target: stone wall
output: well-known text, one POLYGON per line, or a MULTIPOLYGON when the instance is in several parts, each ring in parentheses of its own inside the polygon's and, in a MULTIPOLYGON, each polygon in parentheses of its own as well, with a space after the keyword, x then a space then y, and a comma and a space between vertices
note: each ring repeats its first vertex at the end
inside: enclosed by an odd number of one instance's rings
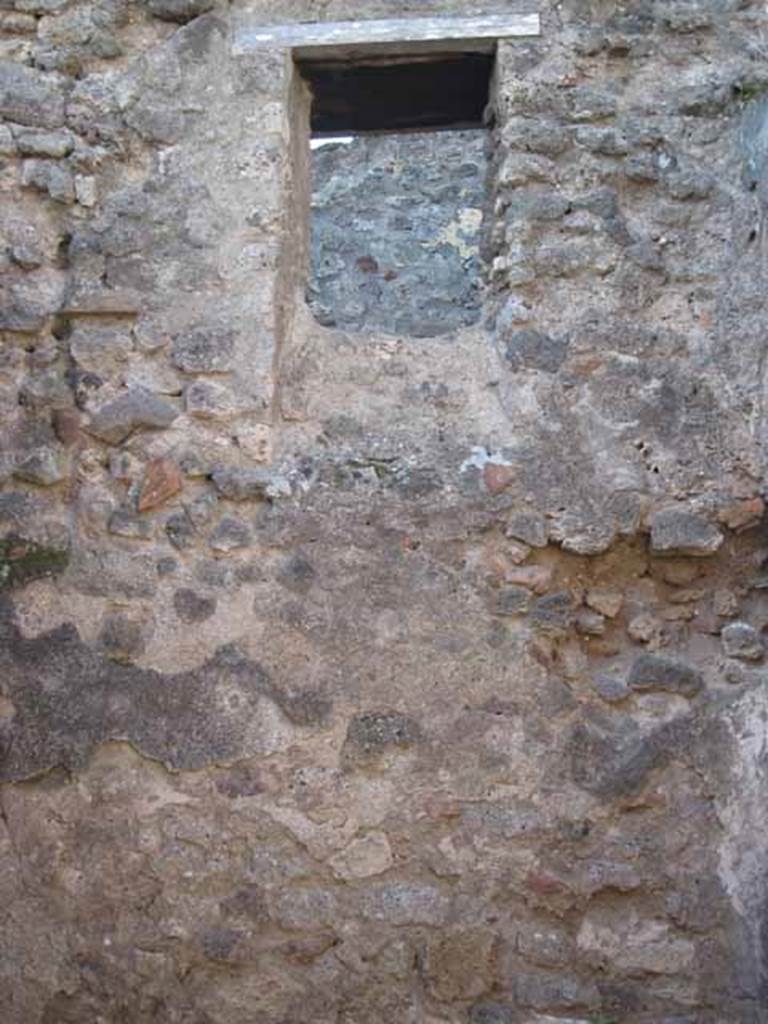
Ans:
POLYGON ((480 130, 362 136, 315 149, 312 160, 311 261, 308 302, 319 323, 340 329, 430 337, 471 325, 480 319, 482 275, 480 248, 486 193, 486 133, 480 130))
POLYGON ((761 1024, 766 1018, 766 549, 764 537, 768 21, 763 4, 746 0, 584 0, 541 4, 541 38, 500 44, 495 93, 483 320, 434 340, 323 328, 306 308, 309 206, 306 92, 283 51, 235 55, 236 18, 286 21, 463 11, 466 3, 301 1, 213 7, 210 0, 6 0, 0 13, 2 420, 0 512, 2 812, 0 816, 0 1004, 8 1024, 82 1022, 192 1024, 574 1024, 761 1024))

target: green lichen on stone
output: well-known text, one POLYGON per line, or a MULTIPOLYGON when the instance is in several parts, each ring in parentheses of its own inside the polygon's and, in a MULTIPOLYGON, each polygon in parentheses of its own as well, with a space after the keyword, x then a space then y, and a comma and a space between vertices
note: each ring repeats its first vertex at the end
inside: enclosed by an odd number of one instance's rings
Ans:
POLYGON ((21 585, 32 580, 55 575, 64 571, 69 561, 69 550, 65 548, 47 546, 16 536, 11 535, 0 540, 0 590, 21 585))

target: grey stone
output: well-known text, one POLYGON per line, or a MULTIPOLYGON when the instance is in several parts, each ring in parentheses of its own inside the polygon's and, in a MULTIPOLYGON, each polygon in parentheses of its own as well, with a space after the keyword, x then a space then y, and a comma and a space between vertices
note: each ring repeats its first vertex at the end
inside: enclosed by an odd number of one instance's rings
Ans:
POLYGON ((533 329, 526 329, 513 332, 502 340, 506 341, 505 358, 513 370, 533 369, 555 374, 566 358, 568 347, 567 340, 557 339, 533 329))
POLYGON ((200 623, 211 617, 216 610, 217 602, 215 598, 202 595, 188 588, 182 588, 174 593, 173 602, 176 613, 181 620, 188 624, 200 623))
POLYGON ((729 657, 750 661, 760 660, 764 655, 764 649, 760 635, 756 629, 747 622, 737 621, 726 624, 721 631, 721 639, 725 654, 729 657))
POLYGON ((64 93, 61 80, 56 76, 51 76, 10 61, 0 61, 0 115, 10 121, 24 125, 57 128, 64 124, 64 93))
POLYGON ((43 447, 34 451, 22 459, 15 467, 14 476, 18 479, 42 486, 51 486, 63 480, 65 476, 64 460, 63 453, 50 447, 43 447))
POLYGON ((129 662, 141 654, 146 647, 146 631, 142 623, 122 613, 113 613, 104 617, 99 637, 99 643, 101 647, 109 657, 119 661, 129 662))
POLYGON ((658 158, 655 154, 647 153, 636 153, 627 157, 623 165, 624 174, 629 180, 644 184, 657 182, 659 178, 658 158))
POLYGON ((237 945, 245 933, 235 929, 217 927, 205 929, 202 933, 200 941, 204 956, 209 960, 226 962, 234 952, 237 945))
POLYGON ((37 21, 32 15, 20 12, 9 11, 0 13, 0 31, 9 35, 33 35, 37 29, 37 21))
POLYGON ((68 6, 71 0, 15 0, 15 6, 17 10, 28 12, 32 14, 43 15, 53 14, 68 6))
POLYGON ((118 444, 139 428, 151 428, 160 429, 167 428, 176 418, 178 414, 176 408, 167 400, 156 395, 142 387, 133 387, 98 409, 93 416, 87 430, 96 437, 111 444, 118 444))
POLYGON ((42 265, 43 261, 43 257, 41 252, 38 247, 31 243, 20 242, 13 245, 10 251, 11 258, 14 263, 26 270, 32 270, 42 265))
POLYGON ((109 548, 80 548, 74 550, 65 578, 68 585, 77 592, 91 596, 106 597, 145 598, 154 596, 157 586, 154 562, 150 556, 109 548))
POLYGON ((558 221, 570 210, 570 202, 566 197, 554 191, 546 189, 528 189, 513 193, 506 217, 506 222, 513 235, 520 230, 520 221, 524 220, 543 221, 558 221))
POLYGON ((730 83, 717 79, 701 84, 695 84, 688 86, 684 86, 677 92, 676 101, 680 113, 688 116, 708 118, 717 116, 724 111, 733 98, 730 83))
POLYGON ((195 327, 177 336, 172 343, 172 360, 175 366, 185 372, 194 373, 225 372, 233 369, 234 346, 235 335, 232 331, 211 327, 195 327))
POLYGON ((180 24, 184 24, 211 10, 215 4, 215 0, 148 0, 148 9, 151 14, 159 19, 180 24))
POLYGON ((587 1009, 597 1007, 600 1002, 600 995, 594 981, 583 979, 574 974, 529 973, 516 975, 514 983, 515 993, 519 1005, 540 1010, 587 1009))
POLYGON ((462 808, 461 820, 470 835, 478 836, 484 833, 511 839, 540 832, 545 820, 542 812, 530 803, 523 801, 496 801, 492 802, 481 801, 468 804, 462 808))
MULTIPOLYGON (((30 411, 41 412, 52 405, 59 404, 65 406, 71 403, 72 396, 61 367, 55 369, 32 373, 21 381, 18 390, 18 402, 20 406, 30 411)), ((14 371, 9 366, 9 372, 14 371)), ((21 370, 20 365, 17 370, 21 370)))
POLYGON ((719 529, 702 517, 686 510, 673 508, 656 512, 651 518, 651 551, 656 554, 673 555, 707 556, 715 553, 723 542, 723 536, 719 529))
POLYGON ((70 131, 43 131, 26 129, 15 132, 16 143, 20 153, 25 156, 59 158, 65 157, 72 151, 74 144, 74 139, 70 131))
POLYGON ((209 537, 209 545, 213 550, 225 553, 237 549, 249 546, 252 540, 250 531, 247 525, 241 521, 230 517, 225 517, 218 524, 209 537))
POLYGON ((324 146, 313 152, 311 274, 306 299, 320 324, 348 330, 433 337, 476 323, 481 314, 479 247, 486 161, 482 133, 470 131, 359 136, 349 144, 324 146), (454 169, 449 180, 440 169, 449 164, 454 169))
POLYGON ((593 680, 594 688, 602 699, 610 703, 617 703, 627 698, 631 692, 626 682, 620 678, 603 674, 598 674, 593 680))
POLYGON ((366 755, 375 754, 389 749, 408 748, 421 740, 422 736, 421 728, 413 718, 397 712, 383 711, 379 712, 366 712, 356 715, 350 720, 347 731, 345 746, 349 752, 366 755))
POLYGON ((243 501, 257 499, 286 497, 291 495, 290 483, 285 478, 269 470, 258 467, 250 468, 227 468, 215 469, 211 476, 217 491, 222 497, 235 501, 243 501))
POLYGON ((305 594, 310 590, 317 576, 315 569, 309 561, 302 555, 298 554, 290 557, 283 565, 278 573, 277 577, 281 584, 290 590, 300 594, 305 594))
POLYGON ((186 512, 177 512, 169 516, 165 523, 165 531, 171 544, 179 550, 186 550, 194 544, 196 537, 196 529, 186 512))
POLYGON ((530 591, 522 586, 505 586, 493 597, 492 608, 495 614, 504 616, 525 614, 528 610, 531 598, 530 591))
POLYGON ((517 511, 510 515, 505 528, 505 536, 522 541, 532 547, 543 548, 547 546, 548 540, 547 522, 543 516, 533 512, 517 511))
POLYGON ((578 86, 572 90, 570 118, 573 121, 597 121, 613 116, 617 109, 617 99, 614 94, 588 86, 578 86))
POLYGON ((53 200, 66 204, 74 203, 75 198, 74 179, 70 170, 57 162, 51 160, 30 159, 24 161, 22 168, 22 184, 48 193, 53 200))
POLYGON ((21 491, 6 491, 0 493, 0 523, 12 525, 18 527, 30 519, 36 509, 36 503, 30 495, 21 491))
POLYGON ((710 173, 703 171, 679 171, 665 177, 664 181, 666 189, 671 197, 680 200, 702 200, 708 197, 713 190, 716 182, 710 173))
POLYGON ((591 152, 607 156, 621 156, 627 154, 629 148, 626 138, 614 129, 588 126, 578 128, 576 135, 576 140, 578 144, 591 152))
POLYGON ((530 612, 531 622, 539 632, 547 633, 560 634, 569 629, 573 620, 571 595, 565 592, 559 592, 542 596, 535 601, 530 612))
POLYGON ((185 511, 191 522, 195 527, 201 526, 210 521, 218 505, 218 499, 216 495, 211 493, 202 495, 186 506, 185 511))
POLYGON ((566 928, 548 921, 529 922, 520 930, 517 941, 517 948, 521 956, 528 961, 543 966, 565 966, 574 961, 574 942, 566 928))
POLYGON ((606 627, 606 623, 604 617, 599 613, 585 609, 581 609, 576 613, 575 620, 575 626, 578 633, 585 636, 601 636, 605 633, 606 627))
POLYGON ((517 1006, 510 1003, 490 1002, 484 1002, 473 1005, 469 1011, 468 1020, 469 1024, 520 1024, 520 1014, 517 1006))
POLYGON ((669 0, 663 5, 661 17, 661 24, 669 31, 677 33, 687 33, 710 29, 713 24, 712 12, 703 7, 697 0, 669 0))
POLYGON ((505 126, 504 139, 511 146, 547 156, 557 156, 564 152, 571 144, 571 132, 557 122, 526 118, 515 120, 505 126))
POLYGON ((230 389, 211 381, 198 380, 188 385, 184 392, 185 408, 188 414, 198 418, 211 419, 223 419, 231 416, 235 411, 235 403, 230 389))
POLYGON ((17 151, 16 144, 10 129, 7 125, 0 125, 0 156, 6 157, 15 155, 17 151))
POLYGON ((138 539, 149 539, 152 534, 151 522, 137 514, 134 509, 122 507, 115 510, 109 518, 108 526, 109 532, 116 535, 138 539))
POLYGON ((664 262, 662 250, 655 243, 648 241, 641 241, 628 246, 625 251, 626 257, 636 265, 646 270, 655 271, 660 271, 664 269, 664 262))
POLYGON ((107 378, 117 371, 118 365, 127 361, 133 349, 132 341, 130 335, 124 327, 116 327, 96 329, 90 327, 75 329, 69 339, 70 354, 83 369, 107 378))
POLYGON ((702 689, 704 682, 701 673, 683 661, 656 654, 642 654, 635 659, 628 677, 628 684, 631 689, 638 691, 657 690, 679 694, 686 697, 693 697, 702 689))
POLYGON ((450 911, 451 903, 450 896, 435 885, 400 882, 369 885, 362 893, 360 912, 364 918, 396 926, 409 925, 430 925, 435 926, 444 923, 450 911))

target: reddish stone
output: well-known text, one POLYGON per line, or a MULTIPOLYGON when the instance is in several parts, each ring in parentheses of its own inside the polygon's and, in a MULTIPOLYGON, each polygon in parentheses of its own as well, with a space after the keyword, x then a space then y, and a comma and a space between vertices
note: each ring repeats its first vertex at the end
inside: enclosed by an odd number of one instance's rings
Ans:
POLYGON ((748 500, 738 501, 721 510, 718 516, 719 521, 732 530, 739 531, 756 524, 762 517, 765 511, 765 506, 762 498, 756 497, 748 500))
POLYGON ((291 941, 279 947, 278 951, 290 961, 300 964, 308 964, 317 959, 339 942, 332 932, 322 932, 315 935, 308 936, 291 941))
POLYGON ((510 485, 514 478, 515 474, 514 467, 507 465, 488 462, 483 466, 483 480, 486 490, 491 494, 498 494, 502 492, 510 485))
POLYGON ((510 583, 520 585, 529 589, 538 594, 544 594, 550 586, 553 576, 552 566, 538 565, 511 567, 506 574, 506 581, 510 583))
POLYGON ((584 355, 575 359, 570 362, 570 367, 573 373, 583 377, 589 376, 602 368, 605 362, 602 358, 596 355, 584 355))
POLYGON ((81 418, 79 411, 73 408, 55 409, 52 414, 52 425, 57 438, 64 446, 71 447, 81 438, 80 427, 81 418))
POLYGON ((182 490, 182 477, 178 467, 172 460, 161 458, 151 461, 147 466, 139 495, 137 507, 140 513, 158 507, 182 490))
POLYGON ((540 896, 548 896, 560 894, 566 891, 566 887, 562 881, 556 877, 546 872, 532 872, 527 875, 526 883, 528 888, 540 896))
POLYGON ((459 803, 448 796, 441 795, 430 797, 425 804, 426 814, 433 820, 450 819, 459 817, 461 813, 461 809, 459 803))
POLYGON ((359 270, 365 273, 377 273, 379 269, 379 266, 376 260, 370 255, 364 255, 366 256, 359 257, 356 262, 359 270))

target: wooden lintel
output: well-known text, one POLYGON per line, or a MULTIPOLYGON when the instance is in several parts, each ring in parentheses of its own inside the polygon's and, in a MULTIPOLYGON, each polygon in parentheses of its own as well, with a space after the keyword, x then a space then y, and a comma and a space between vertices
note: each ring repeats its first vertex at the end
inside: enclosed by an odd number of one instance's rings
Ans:
POLYGON ((328 22, 297 23, 277 25, 256 24, 250 19, 242 19, 235 29, 233 47, 234 54, 244 54, 270 47, 278 47, 295 50, 298 56, 307 57, 352 47, 357 52, 369 47, 375 52, 385 46, 413 48, 420 45, 430 49, 444 46, 447 50, 464 43, 480 50, 499 39, 535 37, 540 34, 539 14, 511 14, 468 17, 426 17, 328 22))

